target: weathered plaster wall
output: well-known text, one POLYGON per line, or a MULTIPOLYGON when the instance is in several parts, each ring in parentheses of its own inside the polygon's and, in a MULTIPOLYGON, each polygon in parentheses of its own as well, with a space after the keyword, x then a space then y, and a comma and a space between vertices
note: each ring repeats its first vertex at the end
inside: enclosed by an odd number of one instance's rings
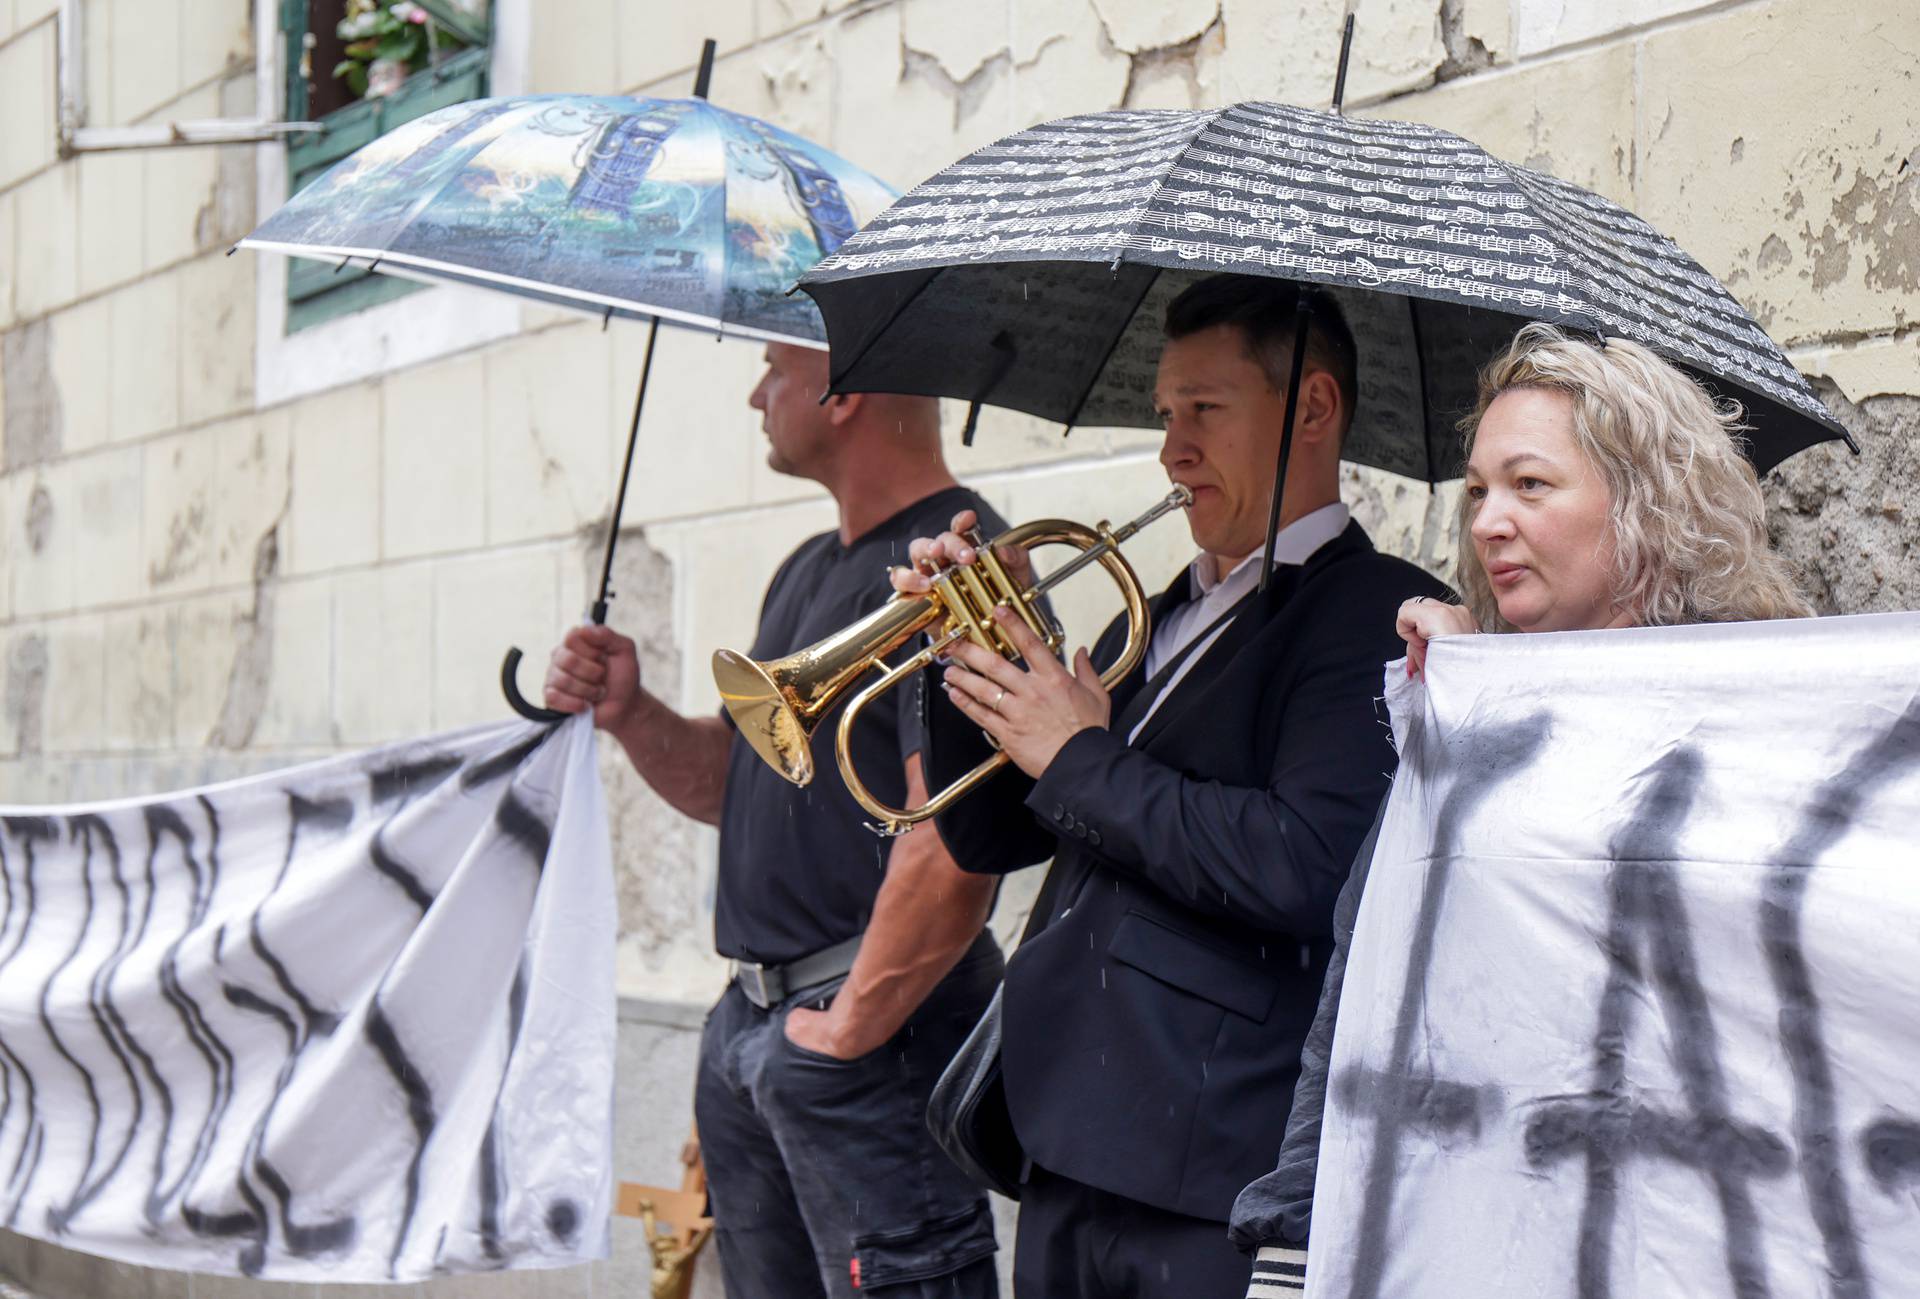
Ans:
MULTIPOLYGON (((290 379, 271 327, 272 264, 223 251, 253 224, 273 145, 58 157, 54 142, 55 0, 0 0, 0 803, 89 798, 200 781, 504 715, 493 677, 509 643, 538 660, 588 600, 644 333, 439 290, 367 313, 349 328, 370 347, 339 346, 290 379)), ((1798 458, 1769 483, 1776 534, 1827 610, 1911 608, 1920 594, 1912 482, 1920 408, 1920 6, 1830 0, 1361 0, 1348 109, 1438 123, 1630 205, 1677 238, 1759 315, 1864 444, 1861 459, 1825 448, 1798 458)), ((580 0, 556 7, 502 0, 524 37, 503 54, 527 90, 685 93, 701 36, 721 41, 714 98, 813 136, 904 188, 967 150, 1039 119, 1114 106, 1201 107, 1250 97, 1323 105, 1331 93, 1343 0, 718 0, 706 5, 580 0)), ((714 706, 705 664, 713 647, 746 643, 771 558, 832 518, 820 493, 770 473, 746 395, 759 367, 753 347, 664 333, 623 540, 613 623, 641 639, 647 680, 689 709, 714 706)), ((88 85, 96 123, 249 112, 252 40, 247 0, 89 0, 88 85)), ((697 1004, 722 977, 709 948, 713 836, 669 813, 609 752, 605 764, 621 860, 621 989, 630 995, 697 1004)), ((954 465, 1012 517, 1126 515, 1162 490, 1150 433, 1058 430, 989 411, 974 449, 952 448, 954 465)), ((1383 544, 1446 571, 1453 495, 1356 471, 1349 494, 1383 544)), ((649 1046, 629 1051, 629 1094, 663 1096, 687 1084, 682 1056, 649 1046)), ((1150 582, 1184 560, 1178 527, 1142 537, 1133 554, 1150 582)), ((1090 630, 1108 597, 1084 586, 1067 613, 1090 630)), ((660 1112, 656 1137, 670 1151, 685 1111, 660 1112)), ((1027 889, 1016 883, 995 923, 1014 927, 1027 889)))

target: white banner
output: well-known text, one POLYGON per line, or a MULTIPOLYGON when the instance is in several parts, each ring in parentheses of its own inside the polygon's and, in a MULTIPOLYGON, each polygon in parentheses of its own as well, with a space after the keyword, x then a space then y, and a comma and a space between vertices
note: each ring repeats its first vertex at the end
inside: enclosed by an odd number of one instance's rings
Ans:
POLYGON ((1312 1232, 1309 1295, 1316 1299, 1496 1295, 1612 1299, 1920 1296, 1920 614, 1897 614, 1789 622, 1530 636, 1474 636, 1435 642, 1425 685, 1389 680, 1401 764, 1361 909, 1340 1009, 1312 1232))
POLYGON ((405 1281, 447 1272, 567 1265, 606 1255, 611 1196, 610 1137, 614 1035, 614 903, 605 815, 590 724, 580 719, 550 731, 520 723, 467 730, 193 791, 102 805, 0 809, 0 1226, 73 1249, 156 1267, 310 1281, 405 1281))

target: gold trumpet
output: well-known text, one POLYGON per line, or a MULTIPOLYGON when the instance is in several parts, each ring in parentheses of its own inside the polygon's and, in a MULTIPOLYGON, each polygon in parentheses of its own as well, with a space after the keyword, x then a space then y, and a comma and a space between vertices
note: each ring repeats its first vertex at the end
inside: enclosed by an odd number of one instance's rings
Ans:
POLYGON ((897 594, 874 613, 791 655, 762 663, 723 648, 713 656, 713 671, 722 699, 743 737, 768 764, 798 786, 809 783, 814 773, 810 739, 824 717, 870 668, 881 675, 849 700, 837 723, 836 756, 840 773, 855 801, 877 818, 876 833, 895 836, 944 810, 1004 765, 1008 756, 998 751, 916 809, 893 808, 874 796, 854 770, 849 740, 858 715, 874 698, 927 666, 962 638, 1012 660, 1019 654, 991 616, 995 605, 1006 604, 1055 652, 1063 642, 1063 634, 1037 602, 1049 590, 1097 562, 1120 588, 1129 621, 1128 639, 1119 658, 1100 678, 1108 688, 1134 670, 1145 654, 1151 628, 1145 592, 1118 547, 1152 522, 1192 501, 1192 492, 1180 484, 1146 513, 1115 530, 1104 519, 1093 528, 1063 519, 1040 519, 1012 528, 988 544, 976 529, 967 537, 980 559, 974 566, 951 566, 929 574, 933 589, 919 597, 897 594), (1074 546, 1080 553, 1032 586, 1023 586, 1003 567, 995 547, 1074 546), (897 666, 888 668, 883 659, 922 631, 933 637, 925 648, 897 666))

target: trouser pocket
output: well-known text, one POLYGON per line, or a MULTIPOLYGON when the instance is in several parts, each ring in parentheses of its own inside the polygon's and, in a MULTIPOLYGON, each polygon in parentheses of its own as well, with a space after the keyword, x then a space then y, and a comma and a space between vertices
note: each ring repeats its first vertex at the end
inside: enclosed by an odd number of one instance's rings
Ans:
POLYGON ((864 1292, 883 1291, 887 1288, 948 1276, 992 1255, 996 1248, 991 1212, 984 1202, 966 1210, 914 1226, 856 1236, 853 1243, 855 1285, 864 1292))

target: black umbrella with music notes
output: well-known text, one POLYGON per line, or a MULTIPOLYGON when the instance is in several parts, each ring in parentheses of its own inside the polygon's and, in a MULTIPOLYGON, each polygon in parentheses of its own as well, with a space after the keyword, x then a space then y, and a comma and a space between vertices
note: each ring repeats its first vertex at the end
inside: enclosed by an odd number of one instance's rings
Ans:
POLYGON ((1545 320, 1591 336, 1629 338, 1647 346, 1746 408, 1749 455, 1761 473, 1808 445, 1848 436, 1765 332, 1723 286, 1669 239, 1622 207, 1566 181, 1497 159, 1463 138, 1429 126, 1251 102, 1210 111, 1113 111, 1070 117, 1019 132, 966 156, 903 196, 799 281, 823 311, 834 359, 833 390, 930 393, 1011 408, 1072 425, 1157 426, 1150 400, 1166 302, 1199 277, 1220 272, 1272 277, 1326 290, 1341 305, 1358 347, 1361 390, 1343 458, 1431 482, 1460 474, 1458 417, 1474 405, 1477 372, 1528 321, 1545 320))

